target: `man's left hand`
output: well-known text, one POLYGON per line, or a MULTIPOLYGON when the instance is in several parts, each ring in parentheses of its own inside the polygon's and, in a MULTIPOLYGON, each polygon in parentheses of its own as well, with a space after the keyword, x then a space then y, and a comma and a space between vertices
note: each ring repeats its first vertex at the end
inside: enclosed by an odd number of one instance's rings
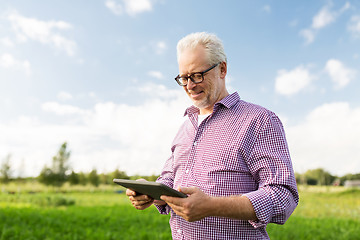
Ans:
POLYGON ((186 198, 181 198, 166 196, 164 195, 160 198, 167 203, 174 211, 178 215, 185 219, 187 221, 191 222, 200 220, 203 218, 211 215, 211 197, 207 195, 198 188, 196 187, 183 187, 178 189, 189 196, 186 198))

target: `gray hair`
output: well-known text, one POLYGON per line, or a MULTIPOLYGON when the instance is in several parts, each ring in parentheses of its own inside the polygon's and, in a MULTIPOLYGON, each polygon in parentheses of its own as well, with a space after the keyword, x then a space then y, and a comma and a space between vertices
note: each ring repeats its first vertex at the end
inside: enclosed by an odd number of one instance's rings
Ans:
POLYGON ((222 41, 214 34, 209 33, 205 32, 198 32, 196 33, 192 33, 186 36, 179 41, 177 45, 177 60, 179 61, 180 56, 183 51, 189 49, 195 49, 199 45, 204 46, 206 51, 208 60, 210 65, 216 64, 220 62, 227 62, 227 58, 224 49, 222 41))

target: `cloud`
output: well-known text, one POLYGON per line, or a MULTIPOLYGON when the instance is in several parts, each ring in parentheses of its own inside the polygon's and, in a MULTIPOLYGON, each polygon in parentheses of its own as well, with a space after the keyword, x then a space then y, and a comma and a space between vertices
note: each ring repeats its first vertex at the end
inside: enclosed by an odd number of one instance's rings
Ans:
POLYGON ((280 94, 284 95, 289 96, 293 95, 299 92, 309 86, 311 82, 314 78, 310 73, 308 69, 301 65, 292 70, 289 71, 284 69, 278 71, 277 76, 275 80, 275 91, 280 94))
POLYGON ((45 164, 51 164, 51 159, 63 142, 67 141, 72 152, 70 161, 75 171, 89 171, 95 167, 100 171, 113 171, 118 167, 130 174, 159 174, 164 163, 169 156, 171 143, 180 125, 184 121, 183 114, 185 109, 190 103, 187 96, 181 89, 175 90, 168 89, 162 85, 150 84, 143 87, 137 94, 146 98, 141 105, 133 105, 110 102, 97 103, 88 109, 84 109, 77 106, 61 104, 57 102, 50 102, 42 104, 43 114, 54 115, 57 120, 64 119, 61 123, 53 123, 34 117, 24 116, 7 124, 0 121, 0 157, 12 153, 14 165, 18 166, 23 159, 28 170, 27 175, 37 175, 45 164), (74 117, 77 121, 73 121, 74 117))
POLYGON ((56 102, 47 102, 42 104, 42 109, 47 112, 51 112, 61 116, 64 115, 83 114, 87 113, 87 111, 71 105, 60 104, 56 102))
POLYGON ((149 76, 159 79, 163 79, 164 78, 163 74, 159 71, 149 71, 148 74, 149 76))
POLYGON ((160 54, 159 55, 164 53, 167 49, 167 45, 165 41, 158 41, 158 42, 154 44, 154 49, 156 54, 160 54))
POLYGON ((335 59, 331 59, 329 60, 328 60, 325 67, 325 71, 327 72, 331 79, 334 84, 335 89, 339 89, 344 87, 348 85, 353 78, 355 77, 356 73, 356 71, 349 68, 345 67, 341 61, 335 59))
POLYGON ((66 52, 68 56, 72 56, 76 53, 77 44, 73 41, 67 38, 60 34, 61 31, 73 29, 72 25, 66 22, 62 21, 43 21, 33 18, 29 18, 25 17, 14 11, 14 12, 8 14, 7 18, 11 23, 13 29, 17 36, 17 40, 21 42, 25 42, 29 39, 39 42, 43 44, 50 45, 54 46, 54 47, 66 52))
POLYGON ((8 69, 12 69, 17 70, 24 71, 27 76, 31 75, 31 66, 29 62, 30 61, 25 60, 25 61, 15 59, 11 54, 6 53, 2 55, 0 55, 0 67, 2 67, 8 69))
POLYGON ((358 137, 360 133, 360 108, 351 108, 348 102, 335 102, 324 104, 316 108, 308 114, 305 120, 298 125, 285 127, 290 150, 294 165, 295 170, 299 172, 320 167, 321 167, 335 174, 341 175, 349 173, 360 172, 360 149, 358 146, 358 137))
POLYGON ((326 6, 324 6, 313 18, 312 24, 311 28, 315 29, 319 29, 323 28, 331 23, 335 21, 336 17, 337 14, 334 12, 330 12, 330 6, 328 5, 326 6))
POLYGON ((115 15, 121 15, 123 12, 123 6, 117 3, 116 1, 112 0, 108 0, 105 2, 105 6, 111 10, 115 15))
POLYGON ((352 34, 355 38, 360 38, 360 15, 356 15, 358 16, 352 16, 352 17, 349 23, 347 28, 352 34))
POLYGON ((58 93, 57 96, 58 99, 63 101, 70 100, 74 97, 69 93, 64 91, 62 91, 58 93))
POLYGON ((315 40, 315 36, 316 34, 314 30, 310 29, 304 29, 302 30, 301 30, 299 34, 303 37, 305 38, 305 43, 306 45, 311 43, 315 40))
POLYGON ((134 15, 147 11, 151 11, 152 9, 152 4, 150 0, 123 0, 125 4, 126 10, 127 11, 129 15, 134 15))
POLYGON ((115 14, 118 15, 122 15, 124 11, 130 16, 134 16, 138 14, 152 10, 152 1, 150 0, 122 0, 120 4, 119 1, 111 0, 106 0, 105 5, 108 8, 115 14))
POLYGON ((350 8, 350 3, 346 2, 344 6, 340 9, 337 11, 331 11, 332 4, 330 3, 326 5, 313 17, 311 26, 309 28, 303 29, 298 33, 305 39, 305 44, 309 44, 313 42, 315 39, 315 37, 319 30, 327 26, 336 21, 337 18, 344 12, 348 9, 350 8))
MULTIPOLYGON (((179 89, 167 89, 167 87, 163 85, 159 84, 150 83, 148 84, 143 86, 139 88, 138 87, 138 91, 148 97, 165 100, 168 99, 177 98, 181 99, 184 97, 184 93, 182 89, 178 90, 179 89)), ((190 101, 187 101, 183 99, 187 104, 190 104, 190 101)))
POLYGON ((296 27, 299 23, 300 22, 296 19, 293 20, 288 23, 288 25, 291 27, 296 27))
POLYGON ((269 5, 264 5, 262 9, 262 11, 266 12, 267 13, 271 13, 271 6, 269 5))
POLYGON ((7 37, 3 38, 0 39, 0 44, 7 47, 11 47, 15 46, 15 45, 11 39, 7 37))

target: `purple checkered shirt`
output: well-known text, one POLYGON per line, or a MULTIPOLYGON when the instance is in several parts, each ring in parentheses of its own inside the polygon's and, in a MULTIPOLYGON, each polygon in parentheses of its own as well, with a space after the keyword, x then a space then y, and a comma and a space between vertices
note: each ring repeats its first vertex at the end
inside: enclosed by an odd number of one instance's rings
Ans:
POLYGON ((215 104, 213 113, 209 116, 198 126, 198 119, 199 109, 193 106, 187 109, 185 114, 189 117, 180 128, 172 144, 172 155, 166 162, 161 174, 157 181, 176 189, 178 186, 187 187, 196 186, 210 196, 220 196, 243 195, 249 198, 254 208, 258 221, 248 221, 219 217, 207 217, 199 221, 188 222, 179 216, 167 205, 157 207, 161 214, 171 213, 170 223, 173 239, 270 239, 265 229, 268 223, 284 224, 297 206, 299 199, 295 178, 282 124, 277 116, 272 112, 259 106, 248 103, 240 99, 239 95, 235 92, 215 104))

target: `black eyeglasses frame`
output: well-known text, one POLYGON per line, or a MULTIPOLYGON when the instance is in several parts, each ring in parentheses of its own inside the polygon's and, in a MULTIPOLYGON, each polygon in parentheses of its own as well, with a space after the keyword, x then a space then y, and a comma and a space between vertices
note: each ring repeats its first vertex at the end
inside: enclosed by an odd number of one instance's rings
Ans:
POLYGON ((220 62, 216 64, 205 70, 201 72, 198 72, 192 73, 187 76, 183 76, 177 75, 175 78, 176 82, 181 86, 186 86, 188 83, 189 78, 193 83, 197 84, 203 82, 204 80, 204 74, 208 72, 216 67, 220 64, 220 62), (194 80, 193 78, 195 74, 201 74, 201 80, 199 81, 194 80), (181 81, 180 80, 181 78, 185 78, 187 79, 186 83, 184 83, 181 81))

